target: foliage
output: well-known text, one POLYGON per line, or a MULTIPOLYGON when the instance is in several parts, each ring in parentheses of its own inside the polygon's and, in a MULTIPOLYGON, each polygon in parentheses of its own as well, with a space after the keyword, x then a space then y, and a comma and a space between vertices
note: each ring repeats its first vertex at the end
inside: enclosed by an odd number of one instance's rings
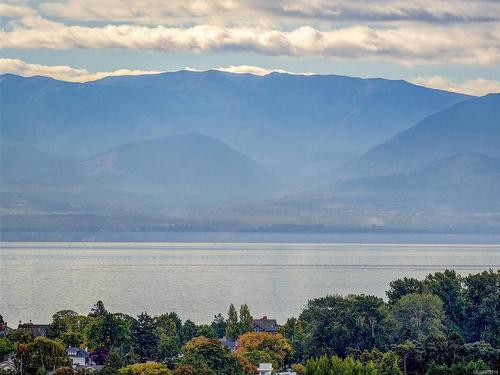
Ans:
POLYGON ((285 324, 281 326, 279 331, 287 340, 291 344, 292 348, 291 359, 297 362, 301 362, 304 358, 305 335, 304 322, 301 321, 295 318, 289 318, 285 324))
POLYGON ((390 363, 382 370, 377 369, 377 366, 371 361, 364 363, 360 360, 350 356, 343 359, 335 355, 331 357, 325 355, 315 359, 310 359, 305 363, 303 375, 328 375, 332 374, 337 375, 349 374, 356 375, 375 375, 379 374, 390 375, 398 375, 402 374, 396 363, 390 363))
POLYGON ((157 363, 141 363, 129 365, 118 370, 118 375, 172 375, 173 373, 168 367, 163 364, 157 363))
POLYGON ((216 340, 203 337, 197 337, 185 344, 182 349, 183 355, 179 361, 178 365, 191 365, 197 375, 243 375, 243 369, 241 363, 231 353, 228 349, 224 347, 216 340))
POLYGON ((439 297, 429 293, 421 294, 407 294, 396 302, 392 310, 392 316, 396 324, 396 333, 398 337, 405 340, 410 339, 419 339, 430 334, 439 334, 443 332, 443 320, 444 318, 443 305, 439 297))
POLYGON ((215 333, 217 338, 222 338, 225 336, 226 332, 226 327, 227 325, 225 320, 223 316, 219 312, 219 314, 214 316, 214 320, 212 321, 211 326, 215 333))
POLYGON ((237 338, 239 334, 240 329, 239 327, 238 316, 235 308, 233 304, 231 302, 228 313, 228 317, 226 325, 226 337, 229 339, 233 340, 237 338))
POLYGON ((44 372, 53 371, 60 367, 70 366, 71 362, 67 355, 65 347, 60 343, 54 340, 44 337, 37 337, 33 342, 26 344, 17 344, 15 365, 18 370, 25 374, 36 374, 41 368, 44 372))
POLYGON ((132 343, 133 350, 139 357, 142 362, 149 360, 157 359, 157 348, 159 339, 155 328, 154 319, 145 312, 143 312, 138 316, 137 320, 133 322, 131 329, 132 343))
POLYGON ((308 358, 325 354, 330 355, 334 354, 345 355, 348 348, 353 346, 357 349, 367 349, 374 346, 385 348, 390 338, 390 323, 387 318, 388 314, 382 299, 375 297, 362 295, 345 297, 334 295, 315 299, 308 302, 307 306, 299 317, 306 325, 304 355, 308 358))
POLYGON ((281 368, 289 357, 293 349, 282 334, 271 334, 263 332, 256 333, 254 332, 249 332, 240 336, 238 340, 238 347, 237 351, 241 356, 245 357, 257 367, 259 363, 266 362, 274 363, 273 364, 275 368, 281 368))
POLYGON ((15 350, 15 347, 13 343, 8 338, 4 337, 0 337, 0 361, 2 361, 5 357, 7 355, 15 350))
POLYGON ((389 300, 389 304, 392 304, 396 302, 402 297, 408 294, 420 293, 424 293, 424 283, 421 281, 414 278, 409 278, 405 277, 402 279, 398 279, 390 282, 389 289, 386 293, 389 300))
POLYGON ((239 333, 242 334, 253 331, 253 320, 249 309, 247 305, 248 304, 244 304, 240 306, 239 316, 240 320, 240 326, 239 333))

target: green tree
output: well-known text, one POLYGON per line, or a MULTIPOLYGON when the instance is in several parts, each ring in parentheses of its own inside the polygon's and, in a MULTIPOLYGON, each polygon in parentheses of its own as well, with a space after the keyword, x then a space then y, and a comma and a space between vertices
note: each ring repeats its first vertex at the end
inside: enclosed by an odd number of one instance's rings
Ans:
POLYGON ((443 331, 443 320, 444 318, 443 305, 439 297, 431 294, 409 294, 400 298, 393 307, 392 311, 392 315, 396 324, 398 337, 404 340, 417 340, 431 334, 441 334, 443 331))
POLYGON ((182 326, 181 331, 181 342, 184 343, 188 342, 188 341, 197 336, 197 327, 194 322, 193 323, 190 319, 186 320, 182 326))
POLYGON ((237 338, 239 333, 239 325, 237 312, 233 304, 231 302, 228 313, 228 317, 226 327, 226 337, 229 339, 233 340, 237 338))
POLYGON ((467 276, 464 280, 465 287, 466 335, 469 342, 484 340, 493 346, 499 348, 500 344, 500 314, 500 270, 494 271, 490 269, 481 273, 467 276))
POLYGON ((101 317, 105 316, 108 313, 102 301, 99 300, 92 308, 90 314, 89 312, 89 316, 94 317, 101 317))
POLYGON ((214 316, 214 320, 212 321, 211 326, 215 333, 217 338, 222 338, 225 336, 226 332, 226 322, 222 314, 218 313, 220 314, 218 314, 214 316))
POLYGON ((14 345, 8 338, 0 336, 0 361, 1 361, 10 353, 15 351, 15 347, 14 345))
POLYGON ((138 316, 137 320, 133 323, 131 328, 132 344, 133 349, 143 363, 148 360, 153 360, 157 358, 157 348, 159 339, 158 337, 153 318, 144 312, 138 316))
POLYGON ((180 353, 181 349, 179 339, 177 336, 172 336, 164 335, 159 339, 158 350, 159 358, 163 361, 170 365, 174 364, 174 360, 180 353))
POLYGON ((240 328, 239 333, 242 334, 253 331, 253 320, 249 309, 247 305, 248 304, 244 304, 240 306, 239 316, 240 322, 240 328))
POLYGON ((296 318, 289 318, 285 324, 281 326, 279 331, 287 340, 292 346, 292 350, 291 357, 293 361, 298 362, 302 362, 304 358, 304 354, 305 334, 304 323, 296 318))
POLYGON ((104 348, 108 349, 112 347, 128 346, 130 342, 130 322, 128 318, 124 320, 123 316, 107 313, 105 315, 93 318, 85 328, 85 336, 87 337, 90 348, 95 349, 100 348, 104 348))
POLYGON ((211 325, 200 325, 196 327, 196 332, 195 336, 203 336, 205 337, 214 339, 218 337, 217 336, 211 325))
POLYGON ((422 293, 424 292, 424 283, 418 279, 403 277, 405 278, 395 280, 390 282, 390 287, 386 294, 389 300, 389 303, 392 304, 398 301, 402 297, 409 294, 422 293))
POLYGON ((447 325, 452 329, 458 329, 462 332, 464 319, 465 301, 463 294, 462 287, 463 282, 461 276, 454 271, 449 270, 428 275, 424 281, 425 289, 429 292, 440 297, 446 316, 447 325))

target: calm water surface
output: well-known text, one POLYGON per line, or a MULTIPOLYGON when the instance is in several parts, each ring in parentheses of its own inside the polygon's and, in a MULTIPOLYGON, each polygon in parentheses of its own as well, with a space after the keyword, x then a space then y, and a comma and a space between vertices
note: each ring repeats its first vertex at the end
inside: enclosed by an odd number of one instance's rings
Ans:
POLYGON ((207 322, 218 312, 226 313, 229 303, 247 303, 254 316, 268 315, 283 323, 289 316, 297 316, 308 299, 334 293, 366 293, 383 297, 390 281, 405 276, 422 278, 429 273, 452 268, 463 274, 476 273, 489 268, 500 269, 500 245, 444 245, 330 244, 184 243, 2 243, 0 247, 0 313, 8 323, 31 319, 35 322, 48 322, 54 312, 67 308, 86 314, 97 300, 103 300, 108 310, 136 315, 145 310, 152 315, 175 310, 184 319, 190 318, 198 323, 207 322))

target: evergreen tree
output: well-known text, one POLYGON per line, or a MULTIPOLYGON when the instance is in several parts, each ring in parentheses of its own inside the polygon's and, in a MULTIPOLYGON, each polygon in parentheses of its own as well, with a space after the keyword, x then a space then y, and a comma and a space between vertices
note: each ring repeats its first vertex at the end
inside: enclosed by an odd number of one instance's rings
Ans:
POLYGON ((226 328, 226 337, 229 339, 233 340, 237 338, 239 333, 239 328, 238 317, 237 312, 233 304, 231 302, 229 310, 226 328))
POLYGON ((247 304, 244 304, 240 306, 239 316, 240 320, 240 334, 245 334, 243 333, 251 332, 253 329, 253 320, 248 307, 247 304))
POLYGON ((223 338, 226 332, 226 322, 222 314, 218 313, 220 314, 214 316, 214 320, 212 321, 211 326, 215 333, 218 338, 223 338))
POLYGON ((137 320, 133 323, 131 332, 132 338, 132 344, 134 351, 139 357, 142 362, 146 362, 148 360, 152 360, 156 359, 157 355, 158 337, 156 332, 153 318, 144 312, 139 315, 137 320))

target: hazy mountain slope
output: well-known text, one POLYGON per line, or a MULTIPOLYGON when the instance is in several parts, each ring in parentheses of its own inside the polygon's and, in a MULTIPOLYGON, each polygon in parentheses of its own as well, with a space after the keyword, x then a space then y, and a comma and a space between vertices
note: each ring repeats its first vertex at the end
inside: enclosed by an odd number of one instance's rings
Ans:
POLYGON ((250 158, 230 148, 218 140, 197 134, 188 134, 161 138, 149 141, 142 141, 128 144, 79 162, 56 165, 50 170, 45 170, 25 179, 23 183, 7 186, 4 190, 24 191, 31 196, 38 193, 56 200, 60 197, 63 201, 88 202, 118 205, 125 207, 143 202, 147 203, 188 205, 198 203, 210 203, 235 200, 251 200, 271 197, 281 185, 276 178, 250 158))
POLYGON ((460 153, 479 153, 496 157, 500 157, 500 94, 491 94, 483 97, 470 99, 429 117, 407 130, 400 133, 391 139, 375 147, 358 159, 344 165, 336 172, 343 177, 384 175, 411 171, 436 160, 460 153))
POLYGON ((407 174, 392 175, 357 179, 341 184, 337 189, 365 202, 369 202, 387 207, 397 206, 415 209, 427 206, 450 206, 462 209, 483 210, 500 211, 500 159, 478 154, 459 154, 436 161, 407 174))
POLYGON ((322 154, 349 149, 356 152, 363 151, 428 116, 467 98, 463 95, 424 88, 401 81, 313 75, 309 76, 272 73, 266 76, 227 73, 216 71, 199 72, 181 71, 154 75, 123 77, 112 77, 83 84, 61 82, 41 77, 23 78, 8 74, 0 76, 1 106, 1 129, 3 137, 16 142, 29 144, 42 150, 65 157, 87 157, 125 143, 194 131, 217 138, 239 151, 245 153, 283 177, 289 176, 295 165, 307 160, 317 160, 322 154))

